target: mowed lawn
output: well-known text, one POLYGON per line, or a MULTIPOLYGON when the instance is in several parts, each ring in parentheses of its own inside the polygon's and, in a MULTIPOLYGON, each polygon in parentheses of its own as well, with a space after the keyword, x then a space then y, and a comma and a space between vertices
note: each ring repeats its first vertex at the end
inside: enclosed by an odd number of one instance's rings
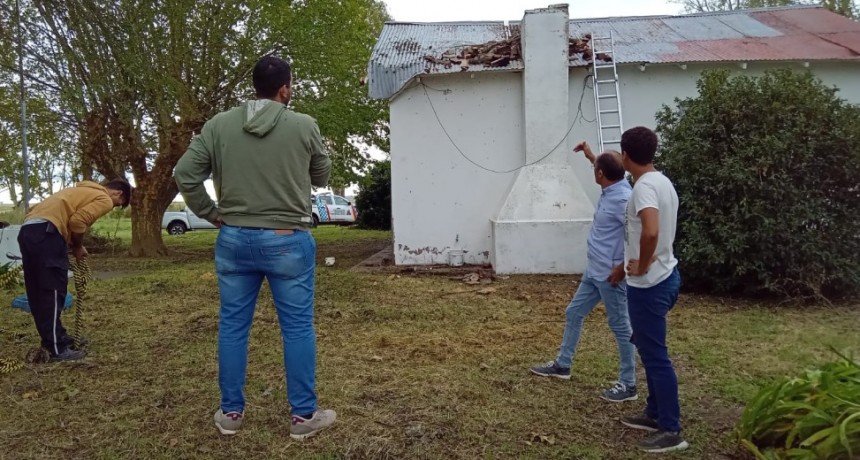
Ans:
MULTIPOLYGON (((81 364, 35 365, 0 378, 0 459, 87 458, 145 459, 212 458, 628 459, 643 458, 632 446, 642 435, 617 423, 620 415, 641 411, 645 400, 617 405, 601 401, 597 394, 614 380, 617 366, 616 346, 601 308, 588 317, 570 383, 529 376, 526 368, 554 357, 561 337, 565 307, 578 282, 575 276, 522 276, 496 280, 491 286, 468 286, 449 277, 410 273, 357 273, 349 268, 386 246, 391 234, 336 227, 317 228, 318 261, 336 256, 335 267, 317 267, 318 387, 321 405, 339 411, 336 427, 304 443, 291 441, 279 329, 268 288, 261 295, 251 336, 246 426, 235 438, 220 437, 210 419, 218 404, 216 349, 218 293, 211 252, 216 232, 198 232, 164 239, 175 254, 165 259, 131 259, 119 253, 93 254, 91 264, 99 279, 92 283, 86 319, 91 355, 81 364)), ((700 459, 732 458, 741 455, 731 431, 745 401, 770 380, 830 360, 829 345, 860 356, 860 308, 856 305, 792 308, 725 299, 683 295, 670 318, 670 350, 678 370, 685 429, 692 450, 666 457, 700 459)), ((30 316, 8 307, 12 294, 0 293, 0 358, 20 358, 38 342, 30 316)), ((113 234, 117 221, 105 219, 98 230, 113 234)), ((122 220, 117 236, 128 242, 128 221, 122 220)))

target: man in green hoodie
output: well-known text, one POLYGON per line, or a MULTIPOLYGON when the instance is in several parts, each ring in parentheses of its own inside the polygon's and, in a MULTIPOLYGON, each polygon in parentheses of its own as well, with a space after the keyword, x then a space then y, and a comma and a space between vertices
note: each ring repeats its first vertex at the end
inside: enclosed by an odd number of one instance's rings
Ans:
POLYGON ((311 186, 327 186, 331 167, 316 121, 310 117, 287 109, 291 96, 291 71, 289 63, 269 55, 259 60, 253 71, 253 84, 258 98, 217 115, 205 124, 175 168, 175 178, 186 204, 193 212, 220 227, 215 250, 215 263, 221 298, 218 341, 220 406, 213 419, 221 434, 233 435, 241 428, 245 407, 244 388, 246 374, 248 339, 257 298, 263 279, 267 279, 271 288, 280 324, 283 345, 288 397, 292 414, 290 436, 302 440, 333 424, 336 418, 334 410, 318 410, 315 383, 314 283, 316 243, 308 231, 312 221, 311 186), (204 181, 212 175, 218 201, 217 206, 204 189, 204 181))

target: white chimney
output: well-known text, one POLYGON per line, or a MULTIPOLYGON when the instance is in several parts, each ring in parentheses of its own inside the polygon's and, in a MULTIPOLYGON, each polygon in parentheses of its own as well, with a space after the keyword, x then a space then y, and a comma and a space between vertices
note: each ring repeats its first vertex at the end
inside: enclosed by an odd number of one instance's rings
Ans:
POLYGON ((521 169, 496 220, 492 221, 493 233, 492 263, 497 273, 583 273, 586 264, 587 240, 594 209, 566 156, 571 155, 575 132, 565 138, 571 125, 569 93, 569 57, 568 6, 564 4, 525 12, 521 33, 525 68, 523 78, 524 90, 525 150, 524 161, 528 166, 521 169))

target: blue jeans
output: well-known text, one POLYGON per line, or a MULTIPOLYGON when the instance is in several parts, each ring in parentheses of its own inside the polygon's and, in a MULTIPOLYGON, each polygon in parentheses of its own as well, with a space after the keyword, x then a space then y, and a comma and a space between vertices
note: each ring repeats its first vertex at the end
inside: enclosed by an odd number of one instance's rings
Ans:
POLYGON ((623 282, 614 288, 608 281, 590 277, 587 272, 583 276, 580 284, 572 300, 566 310, 566 324, 559 354, 556 361, 561 366, 570 367, 572 363, 579 340, 584 319, 594 308, 602 298, 605 306, 609 327, 613 331, 619 349, 620 367, 618 381, 629 386, 635 385, 635 350, 630 340, 632 331, 628 314, 626 286, 623 282))
POLYGON ((645 369, 648 388, 647 404, 645 413, 649 418, 656 420, 661 430, 677 432, 681 430, 680 421, 680 407, 676 374, 668 354, 667 339, 667 315, 677 301, 681 281, 677 267, 668 278, 659 284, 650 288, 642 289, 628 286, 628 300, 630 317, 633 330, 633 342, 637 348, 645 369))
POLYGON ((221 392, 221 407, 224 412, 243 411, 245 406, 244 388, 246 376, 248 340, 257 299, 264 277, 269 281, 280 325, 283 346, 288 398, 294 415, 306 415, 316 411, 315 373, 316 361, 314 318, 314 284, 316 244, 309 232, 299 231, 289 235, 279 235, 272 230, 222 226, 216 242, 215 262, 219 283, 221 302, 218 338, 219 384, 221 392))

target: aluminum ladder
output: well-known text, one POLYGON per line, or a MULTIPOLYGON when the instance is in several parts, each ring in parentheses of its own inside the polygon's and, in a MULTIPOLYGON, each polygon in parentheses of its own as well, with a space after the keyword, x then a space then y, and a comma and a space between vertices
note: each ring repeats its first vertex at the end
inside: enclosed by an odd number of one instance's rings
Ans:
POLYGON ((613 34, 611 30, 607 36, 591 35, 592 61, 592 80, 600 152, 612 149, 620 151, 621 136, 623 132, 623 121, 620 90, 615 55, 615 44, 613 34), (598 59, 598 55, 609 58, 609 60, 598 59))

